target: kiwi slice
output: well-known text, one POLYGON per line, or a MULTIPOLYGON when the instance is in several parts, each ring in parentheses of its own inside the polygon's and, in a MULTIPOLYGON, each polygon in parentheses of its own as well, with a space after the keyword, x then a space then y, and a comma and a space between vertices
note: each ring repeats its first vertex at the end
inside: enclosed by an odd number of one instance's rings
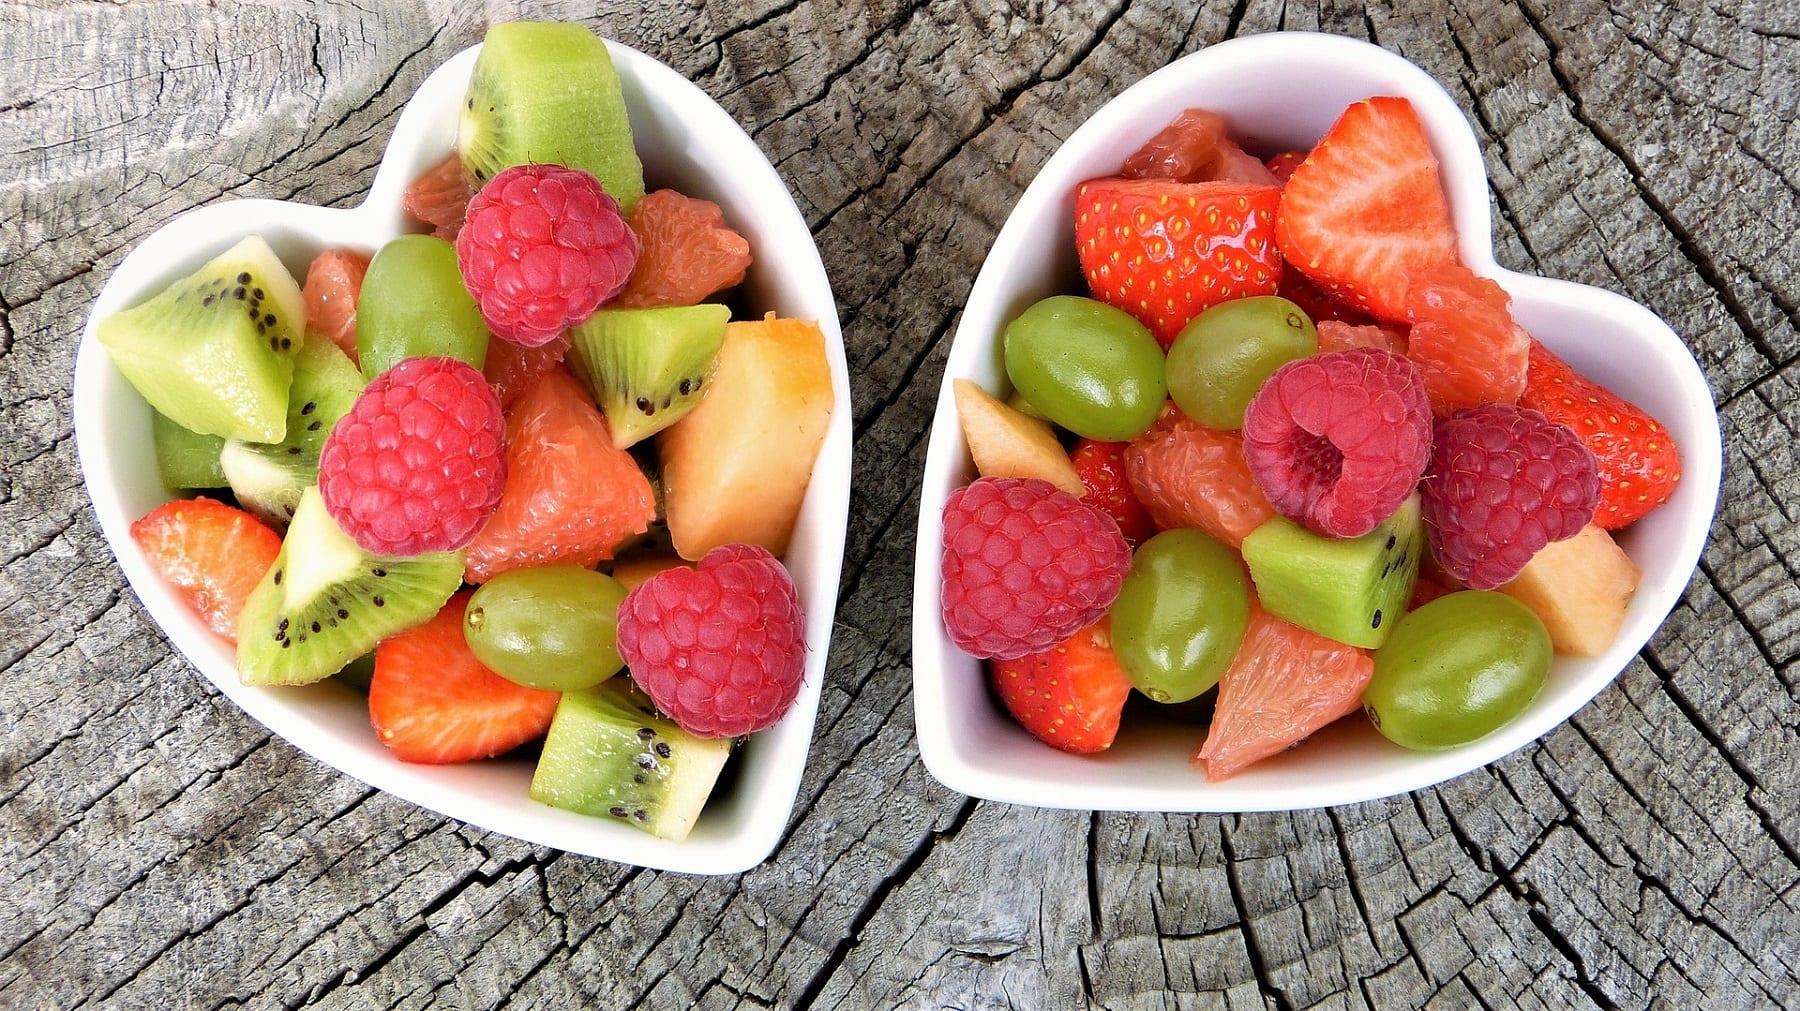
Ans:
POLYGON ((1419 495, 1414 495, 1372 532, 1356 538, 1338 539, 1314 533, 1279 515, 1253 530, 1242 543, 1242 552, 1262 606, 1273 615, 1338 641, 1364 648, 1379 648, 1385 641, 1413 593, 1424 542, 1419 495))
POLYGON ((403 558, 375 556, 363 550, 336 526, 314 486, 302 494, 276 561, 246 601, 237 626, 239 678, 246 685, 300 685, 327 678, 389 636, 429 621, 461 584, 464 552, 432 553, 403 558))
POLYGON ((699 403, 711 378, 730 315, 729 308, 714 303, 691 306, 600 310, 573 331, 570 359, 576 373, 601 408, 616 447, 626 448, 670 426, 699 403))
POLYGON ((293 356, 303 342, 304 308, 299 285, 264 240, 252 235, 144 303, 101 320, 95 333, 120 371, 154 409, 187 430, 204 435, 269 442, 283 439, 293 356))
POLYGON ((506 167, 528 163, 553 163, 590 172, 627 213, 644 194, 643 171, 633 141, 621 83, 604 42, 584 27, 563 22, 510 22, 490 26, 472 72, 459 124, 457 146, 465 173, 477 189, 506 167))
POLYGON ((681 839, 689 835, 731 751, 730 738, 697 738, 656 712, 653 703, 626 677, 614 677, 590 689, 563 693, 544 743, 528 793, 533 800, 556 808, 617 820, 665 839, 681 839))
POLYGON ((219 462, 224 440, 216 436, 199 434, 189 431, 160 413, 152 411, 152 436, 159 473, 165 486, 175 491, 223 488, 229 483, 219 462))
POLYGON ((351 409, 363 385, 363 375, 344 351, 331 341, 321 339, 304 346, 296 357, 284 439, 272 444, 225 440, 217 460, 240 505, 278 531, 286 530, 305 488, 317 483, 319 453, 334 424, 351 409))

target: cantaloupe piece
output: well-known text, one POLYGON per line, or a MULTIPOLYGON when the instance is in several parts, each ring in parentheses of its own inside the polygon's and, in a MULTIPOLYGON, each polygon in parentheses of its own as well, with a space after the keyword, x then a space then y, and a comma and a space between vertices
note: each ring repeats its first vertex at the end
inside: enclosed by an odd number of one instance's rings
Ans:
POLYGON ((612 577, 629 591, 663 571, 676 567, 691 567, 692 563, 673 555, 656 554, 652 555, 640 555, 614 561, 611 572, 612 577))
POLYGON ((771 314, 763 320, 733 322, 727 326, 711 385, 699 406, 656 438, 665 496, 665 517, 674 547, 683 558, 697 560, 713 547, 733 543, 755 543, 780 556, 788 546, 833 409, 834 399, 824 335, 813 322, 778 318, 771 314))
POLYGON ((1047 423, 1027 415, 990 395, 972 380, 958 378, 952 382, 959 421, 978 473, 986 477, 1027 477, 1045 480, 1078 497, 1084 496, 1087 490, 1064 449, 1047 423))
POLYGON ((1622 624, 1627 607, 1642 575, 1637 566, 1603 529, 1591 523, 1572 537, 1548 544, 1534 556, 1514 579, 1498 589, 1520 601, 1538 615, 1548 629, 1555 652, 1581 656, 1597 656, 1610 646, 1622 624))

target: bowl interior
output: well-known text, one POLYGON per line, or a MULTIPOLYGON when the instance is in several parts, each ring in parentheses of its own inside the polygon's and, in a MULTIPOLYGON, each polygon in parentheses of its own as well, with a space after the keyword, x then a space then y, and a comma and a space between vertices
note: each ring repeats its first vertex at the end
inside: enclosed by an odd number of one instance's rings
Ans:
POLYGON ((169 592, 128 535, 129 523, 172 496, 157 474, 149 432, 149 409, 116 370, 93 334, 96 320, 147 297, 248 234, 262 234, 298 278, 314 254, 329 246, 352 246, 370 253, 398 234, 419 229, 407 221, 399 199, 407 183, 453 150, 458 108, 479 47, 468 49, 430 75, 402 113, 365 204, 350 210, 257 200, 233 201, 192 210, 147 237, 116 269, 97 300, 79 349, 73 401, 82 471, 103 530, 135 592, 172 642, 221 690, 257 720, 311 755, 382 790, 481 827, 556 848, 651 867, 703 873, 731 873, 753 866, 769 854, 785 829, 806 759, 823 679, 842 554, 850 477, 849 387, 835 302, 808 228, 779 176, 743 130, 699 88, 649 56, 610 41, 650 187, 668 186, 720 203, 727 219, 748 238, 756 259, 739 297, 752 311, 816 320, 825 334, 837 404, 786 561, 807 612, 808 663, 802 695, 782 722, 745 743, 691 835, 679 843, 660 840, 619 824, 555 810, 527 799, 532 762, 514 758, 440 768, 399 763, 374 739, 363 695, 329 682, 297 689, 245 687, 237 680, 232 646, 213 635, 169 592))
POLYGON ((1533 740, 1566 718, 1614 678, 1671 610, 1695 567, 1715 507, 1720 465, 1720 436, 1708 388, 1691 353, 1660 319, 1636 302, 1597 289, 1503 271, 1493 261, 1485 172, 1474 134, 1452 98, 1422 70, 1398 56, 1360 41, 1308 33, 1276 33, 1223 42, 1177 61, 1128 89, 1083 124, 1048 161, 1003 226, 971 292, 948 359, 931 435, 922 492, 914 594, 915 699, 922 755, 932 772, 948 785, 971 795, 1043 806, 1121 810, 1234 811, 1296 809, 1365 800, 1428 786, 1485 764, 1533 740), (1187 761, 1205 737, 1206 727, 1134 705, 1113 749, 1096 757, 1069 756, 1038 743, 1012 722, 987 691, 980 662, 957 651, 942 631, 939 585, 942 506, 949 493, 975 476, 954 409, 951 380, 969 377, 994 393, 1007 390, 998 338, 1001 327, 1034 301, 1053 293, 1085 291, 1073 250, 1073 188, 1080 180, 1116 173, 1126 157, 1187 106, 1222 112, 1239 141, 1258 153, 1310 147, 1350 102, 1379 94, 1407 96, 1420 113, 1439 159, 1465 262, 1510 291, 1517 321, 1587 374, 1638 404, 1667 424, 1683 454, 1684 477, 1674 499, 1619 538, 1645 575, 1614 646, 1598 658, 1557 657, 1546 688, 1523 717, 1479 742, 1440 754, 1411 753, 1385 742, 1361 717, 1341 720, 1293 751, 1268 759, 1221 783, 1208 783, 1187 761))

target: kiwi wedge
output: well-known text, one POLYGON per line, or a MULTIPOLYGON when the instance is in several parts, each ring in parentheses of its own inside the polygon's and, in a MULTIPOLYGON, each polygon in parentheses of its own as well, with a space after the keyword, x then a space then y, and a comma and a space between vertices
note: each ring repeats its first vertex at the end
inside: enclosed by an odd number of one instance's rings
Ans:
POLYGON ((533 800, 557 808, 616 820, 664 839, 686 838, 698 818, 731 751, 730 738, 697 738, 656 712, 652 701, 626 677, 614 677, 590 689, 563 693, 544 743, 528 793, 533 800))
POLYGON ((273 443, 283 438, 293 356, 303 342, 304 306, 299 285, 265 241, 251 235, 139 306, 110 315, 100 322, 95 333, 119 370, 153 408, 192 433, 273 443))
POLYGON ((604 42, 583 26, 559 22, 510 22, 490 26, 472 73, 459 123, 457 146, 466 176, 477 189, 506 167, 529 163, 553 163, 590 172, 627 213, 644 194, 643 170, 633 140, 621 83, 604 42))
POLYGON ((305 489, 317 483, 319 453, 334 424, 351 409, 364 383, 361 372, 344 351, 329 340, 320 339, 303 347, 295 358, 294 375, 289 397, 285 437, 280 442, 269 444, 227 439, 218 453, 218 464, 240 504, 278 532, 286 529, 305 489))
POLYGON ((465 556, 460 550, 401 558, 375 556, 363 550, 335 525, 315 486, 303 491, 275 563, 247 599, 237 625, 239 680, 248 685, 298 685, 323 680, 374 648, 381 640, 431 619, 460 585, 465 556))
POLYGON ((151 430, 159 473, 165 486, 174 491, 188 491, 226 487, 229 483, 219 462, 224 440, 216 436, 203 435, 189 431, 160 413, 153 410, 151 430))
POLYGON ((711 379, 730 315, 729 308, 714 303, 691 306, 600 310, 573 331, 569 360, 574 370, 602 410, 616 447, 627 448, 670 426, 700 402, 711 379))
POLYGON ((1251 532, 1242 543, 1242 554, 1263 607, 1272 614, 1337 641, 1364 648, 1378 648, 1385 642, 1412 595, 1424 546, 1424 535, 1419 495, 1415 494, 1372 532, 1355 538, 1337 539, 1313 533, 1283 516, 1273 517, 1251 532))

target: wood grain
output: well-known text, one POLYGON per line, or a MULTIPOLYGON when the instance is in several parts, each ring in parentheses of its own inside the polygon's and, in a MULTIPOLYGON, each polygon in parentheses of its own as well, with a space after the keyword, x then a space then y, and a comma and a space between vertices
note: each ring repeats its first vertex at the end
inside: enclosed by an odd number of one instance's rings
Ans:
POLYGON ((42 3, 0 4, 0 821, 0 1006, 23 1008, 745 1008, 1765 1008, 1800 1005, 1800 578, 1797 352, 1800 348, 1800 4, 1293 2, 1206 4, 654 2, 613 9, 573 3, 42 3), (349 780, 269 736, 171 652, 124 583, 86 504, 67 405, 75 348, 87 307, 126 250, 173 214, 232 195, 349 205, 361 199, 401 106, 425 75, 497 19, 578 18, 677 67, 736 115, 784 174, 817 238, 841 305, 853 381, 857 465, 841 607, 813 756, 787 836, 771 861, 741 876, 695 879, 569 856, 450 822, 349 780), (970 800, 935 783, 916 757, 910 699, 910 569, 924 439, 958 309, 1006 212, 1058 142, 1105 100, 1171 59, 1227 37, 1281 28, 1322 30, 1371 39, 1423 65, 1472 116, 1491 174, 1496 250, 1505 266, 1602 286, 1645 302, 1685 336, 1712 384, 1728 449, 1719 512, 1701 568, 1670 620, 1609 690, 1538 744, 1431 791, 1324 811, 1220 817, 1046 811, 970 800))

